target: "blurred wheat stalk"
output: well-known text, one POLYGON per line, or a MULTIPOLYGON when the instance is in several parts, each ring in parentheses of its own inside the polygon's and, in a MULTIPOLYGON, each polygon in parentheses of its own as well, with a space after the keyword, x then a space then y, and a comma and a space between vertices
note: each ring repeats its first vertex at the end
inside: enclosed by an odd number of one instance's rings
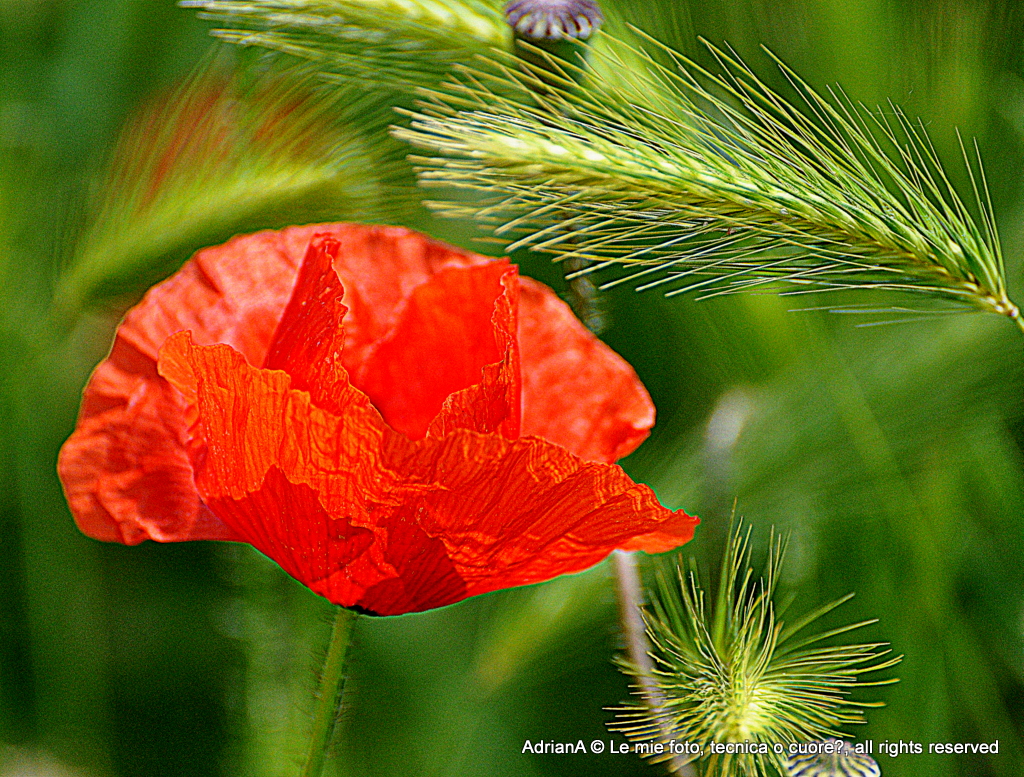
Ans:
POLYGON ((503 48, 512 36, 497 5, 479 0, 182 0, 181 6, 201 9, 200 15, 224 26, 214 30, 214 36, 231 43, 265 48, 307 59, 323 74, 363 84, 376 90, 433 84, 457 62, 464 62, 495 47, 503 48))

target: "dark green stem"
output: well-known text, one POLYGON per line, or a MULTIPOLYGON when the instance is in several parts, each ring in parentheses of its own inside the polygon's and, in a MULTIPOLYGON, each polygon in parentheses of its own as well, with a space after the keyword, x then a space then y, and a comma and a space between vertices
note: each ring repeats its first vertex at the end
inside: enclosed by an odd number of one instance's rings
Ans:
POLYGON ((346 660, 355 613, 339 607, 334 620, 331 637, 321 674, 318 698, 311 731, 308 751, 300 777, 321 777, 329 749, 331 745, 343 695, 346 676, 345 670, 346 660))

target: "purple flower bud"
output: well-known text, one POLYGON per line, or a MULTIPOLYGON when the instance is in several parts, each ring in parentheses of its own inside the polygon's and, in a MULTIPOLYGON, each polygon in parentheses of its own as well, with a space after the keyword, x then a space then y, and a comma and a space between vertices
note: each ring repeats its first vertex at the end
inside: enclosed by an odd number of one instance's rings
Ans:
POLYGON ((512 0, 504 7, 506 20, 516 33, 524 38, 535 40, 586 39, 600 26, 604 19, 598 4, 593 0, 512 0))

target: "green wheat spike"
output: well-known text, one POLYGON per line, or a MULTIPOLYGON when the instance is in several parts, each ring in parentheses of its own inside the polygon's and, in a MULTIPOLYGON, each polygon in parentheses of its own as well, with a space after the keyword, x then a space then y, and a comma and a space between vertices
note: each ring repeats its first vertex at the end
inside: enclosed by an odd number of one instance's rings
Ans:
POLYGON ((497 57, 488 65, 465 69, 442 89, 427 92, 410 128, 395 130, 397 136, 436 155, 417 158, 422 185, 466 188, 484 199, 471 204, 433 203, 441 214, 477 218, 502 235, 515 235, 509 246, 552 252, 557 259, 577 258, 597 263, 589 271, 626 268, 605 286, 625 282, 711 296, 763 289, 768 284, 796 294, 842 289, 875 288, 938 297, 959 307, 1006 314, 1024 328, 1020 312, 1006 294, 1000 245, 980 163, 965 155, 973 184, 976 217, 952 187, 924 130, 894 106, 875 113, 855 104, 839 90, 826 100, 776 59, 803 108, 774 92, 734 55, 708 44, 722 71, 715 75, 667 48, 676 67, 664 66, 643 51, 605 36, 606 48, 594 58, 586 93, 580 93, 567 65, 562 87, 549 89, 542 100, 531 98, 538 75, 497 57))

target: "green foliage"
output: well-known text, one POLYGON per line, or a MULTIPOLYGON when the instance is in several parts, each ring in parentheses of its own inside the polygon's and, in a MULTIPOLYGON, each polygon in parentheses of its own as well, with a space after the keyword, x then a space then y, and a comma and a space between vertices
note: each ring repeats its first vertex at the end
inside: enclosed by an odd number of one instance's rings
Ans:
MULTIPOLYGON (((281 190, 274 206, 246 191, 252 210, 213 228, 190 199, 231 210, 216 190, 246 161, 237 159, 191 187, 182 173, 173 200, 193 226, 150 214, 113 170, 143 170, 144 142, 95 171, 94 159, 111 159, 128 117, 158 108, 208 47, 207 28, 173 5, 111 0, 84 4, 0 2, 0 236, 4 264, 0 392, 0 584, 0 775, 37 771, 101 777, 267 776, 298 772, 309 719, 322 604, 249 549, 200 543, 122 548, 88 541, 74 529, 54 473, 55 452, 72 427, 84 379, 109 346, 121 295, 134 295, 194 250, 242 230, 335 217, 396 221, 469 246, 477 221, 428 219, 414 206, 407 144, 383 137, 395 105, 411 107, 414 86, 436 90, 450 65, 474 66, 507 42, 453 31, 412 2, 410 16, 385 3, 259 4, 206 6, 230 39, 251 44, 257 74, 289 44, 304 61, 295 90, 326 102, 304 114, 278 147, 297 175, 327 175, 325 188, 281 190), (72 331, 54 325, 58 305, 108 303, 78 316, 72 331), (319 152, 335 148, 371 177, 336 173, 319 152)), ((1017 334, 994 317, 923 318, 915 325, 854 330, 847 316, 790 312, 776 295, 721 297, 695 305, 650 294, 637 297, 624 285, 600 294, 608 341, 634 364, 659 406, 655 435, 624 465, 667 503, 700 515, 703 522, 689 552, 716 568, 732 503, 759 526, 773 524, 793 537, 781 583, 825 603, 855 589, 858 596, 843 607, 853 621, 881 617, 864 641, 889 640, 903 659, 900 684, 877 691, 887 706, 872 711, 863 739, 1001 743, 998 757, 910 756, 880 759, 884 777, 1016 777, 1024 760, 1019 704, 1023 694, 1024 530, 1024 362, 1017 334)), ((626 683, 607 660, 616 647, 613 598, 605 567, 544 586, 483 597, 438 612, 359 624, 336 764, 337 774, 445 777, 625 777, 657 773, 632 755, 535 756, 521 753, 524 740, 608 739, 601 710, 626 697, 626 683)), ((762 42, 816 86, 841 81, 855 102, 895 99, 924 119, 941 159, 960 155, 954 124, 979 141, 1004 246, 1009 287, 1020 285, 1023 236, 1020 31, 1024 8, 1011 3, 745 0, 606 2, 607 23, 592 45, 589 79, 610 88, 586 97, 619 109, 653 104, 684 113, 670 95, 685 94, 723 130, 738 131, 712 103, 695 98, 667 51, 628 36, 631 21, 720 75, 726 69, 693 44, 697 35, 731 42, 763 83, 828 133, 777 67, 762 65, 762 42), (655 59, 670 75, 635 61, 655 59)), ((550 133, 565 135, 557 94, 540 103, 516 66, 514 110, 545 117, 550 133)), ((971 215, 980 252, 989 233, 960 164, 946 171, 971 215)), ((947 211, 929 194, 940 223, 870 210, 888 229, 908 219, 914 231, 940 236, 947 211)), ((906 167, 874 117, 904 132, 894 108, 861 115, 895 165, 906 167)), ((703 90, 749 119, 741 98, 694 70, 703 90)), ((892 291, 853 293, 851 309, 891 308, 892 291)), ((523 271, 563 283, 544 257, 521 250, 523 271)), ((272 83, 228 74, 223 82, 242 100, 272 83)), ((693 238, 711 245, 730 238, 758 239, 725 225, 693 238)), ((651 270, 651 281, 690 265, 655 268, 673 249, 622 272, 651 270)), ((621 134, 605 142, 632 166, 618 146, 651 155, 641 141, 621 134)), ((664 244, 672 224, 655 222, 637 249, 664 244)), ((502 31, 497 1, 479 13, 502 31)), ((834 611, 821 619, 825 630, 841 627, 834 611)), ((258 124, 262 107, 240 109, 258 124)), ((874 259, 867 232, 857 245, 874 259)), ((654 113, 639 123, 666 127, 654 113)), ((568 254, 584 243, 550 246, 568 254)))

